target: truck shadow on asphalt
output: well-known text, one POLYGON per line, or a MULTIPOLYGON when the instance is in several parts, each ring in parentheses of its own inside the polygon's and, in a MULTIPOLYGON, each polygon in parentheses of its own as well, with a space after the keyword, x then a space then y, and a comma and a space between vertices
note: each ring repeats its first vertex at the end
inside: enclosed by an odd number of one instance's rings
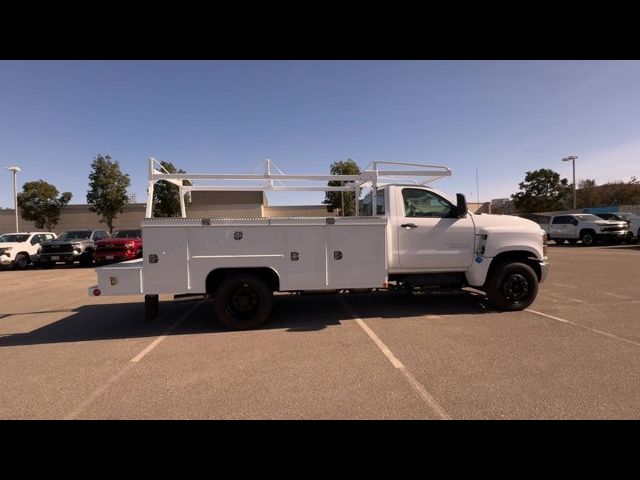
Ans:
MULTIPOLYGON (((163 335, 210 334, 238 333, 227 330, 216 322, 211 303, 200 300, 161 302, 159 316, 151 322, 144 323, 144 307, 142 302, 130 303, 87 305, 68 311, 58 310, 31 312, 20 314, 0 313, 0 317, 9 318, 24 315, 59 313, 70 313, 64 317, 26 333, 6 333, 0 336, 0 347, 136 338, 155 337, 163 335), (186 315, 184 319, 175 325, 178 320, 186 315)), ((497 312, 487 305, 485 296, 465 291, 459 294, 447 295, 415 295, 397 292, 364 293, 344 295, 276 295, 270 319, 258 331, 282 329, 288 332, 312 332, 354 321, 354 317, 341 303, 339 297, 343 297, 356 315, 365 320, 371 318, 393 318, 401 322, 403 318, 416 318, 429 322, 444 315, 451 316, 474 315, 497 312)))
POLYGON ((640 244, 636 244, 632 245, 617 245, 603 246, 602 248, 610 249, 625 250, 640 250, 640 244))

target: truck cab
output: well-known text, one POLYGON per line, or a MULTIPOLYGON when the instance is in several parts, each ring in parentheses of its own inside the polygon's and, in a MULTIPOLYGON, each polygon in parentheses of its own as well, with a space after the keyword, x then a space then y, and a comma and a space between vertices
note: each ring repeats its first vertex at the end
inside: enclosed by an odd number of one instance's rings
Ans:
MULTIPOLYGON (((460 193, 455 200, 445 193, 432 188, 413 185, 389 185, 376 193, 377 214, 387 216, 388 272, 392 279, 465 286, 485 287, 491 263, 494 267, 501 262, 518 260, 529 266, 535 271, 539 282, 546 278, 548 266, 546 255, 546 236, 539 224, 522 218, 504 215, 476 215, 467 211, 465 198, 460 193)), ((363 201, 361 214, 369 214, 371 210, 371 193, 363 201)))

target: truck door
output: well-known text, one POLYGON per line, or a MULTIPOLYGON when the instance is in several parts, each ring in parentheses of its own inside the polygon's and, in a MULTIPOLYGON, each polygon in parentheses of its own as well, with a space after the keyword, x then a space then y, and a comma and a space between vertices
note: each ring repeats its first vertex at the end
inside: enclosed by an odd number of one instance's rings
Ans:
POLYGON ((577 239, 579 235, 577 228, 578 221, 576 217, 570 216, 566 217, 565 231, 564 238, 568 238, 577 239))
POLYGON ((550 224, 549 233, 550 238, 567 238, 571 237, 568 227, 573 226, 570 222, 573 221, 571 217, 564 215, 559 216, 555 216, 550 224))
POLYGON ((399 262, 402 269, 437 270, 467 269, 471 264, 474 254, 475 229, 471 215, 461 218, 455 217, 455 206, 447 200, 434 192, 422 188, 406 187, 396 189, 395 199, 398 235, 399 262))

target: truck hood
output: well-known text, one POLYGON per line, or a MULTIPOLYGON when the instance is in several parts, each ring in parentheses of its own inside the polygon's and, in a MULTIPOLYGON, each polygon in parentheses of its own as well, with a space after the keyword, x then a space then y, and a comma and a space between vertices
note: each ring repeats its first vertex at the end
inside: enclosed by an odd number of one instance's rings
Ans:
POLYGON ((104 245, 109 244, 120 245, 128 243, 136 243, 141 241, 141 239, 125 238, 113 238, 109 239, 106 239, 97 241, 95 245, 104 245))
POLYGON ((591 223, 603 226, 627 226, 627 223, 624 221, 619 221, 615 220, 615 221, 610 220, 606 220, 602 219, 604 220, 594 221, 589 221, 584 223, 591 223))
POLYGON ((537 231, 542 230, 542 227, 537 223, 530 220, 519 217, 508 215, 499 215, 487 214, 477 215, 473 214, 473 222, 478 230, 496 229, 505 230, 505 229, 537 231))
POLYGON ((22 246, 28 245, 28 242, 0 242, 0 249, 1 249, 9 247, 15 247, 19 248, 22 246))
POLYGON ((92 243, 92 241, 87 239, 64 240, 63 240, 57 239, 56 240, 52 240, 46 241, 41 243, 42 246, 49 245, 62 245, 78 243, 85 243, 87 242, 92 243))

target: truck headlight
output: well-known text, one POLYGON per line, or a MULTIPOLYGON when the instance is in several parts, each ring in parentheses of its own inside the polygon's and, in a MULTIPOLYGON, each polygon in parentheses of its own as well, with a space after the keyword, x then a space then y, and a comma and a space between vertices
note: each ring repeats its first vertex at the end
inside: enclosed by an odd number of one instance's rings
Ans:
POLYGON ((543 255, 545 255, 547 254, 547 250, 548 240, 547 233, 543 231, 542 233, 543 249, 543 255))

